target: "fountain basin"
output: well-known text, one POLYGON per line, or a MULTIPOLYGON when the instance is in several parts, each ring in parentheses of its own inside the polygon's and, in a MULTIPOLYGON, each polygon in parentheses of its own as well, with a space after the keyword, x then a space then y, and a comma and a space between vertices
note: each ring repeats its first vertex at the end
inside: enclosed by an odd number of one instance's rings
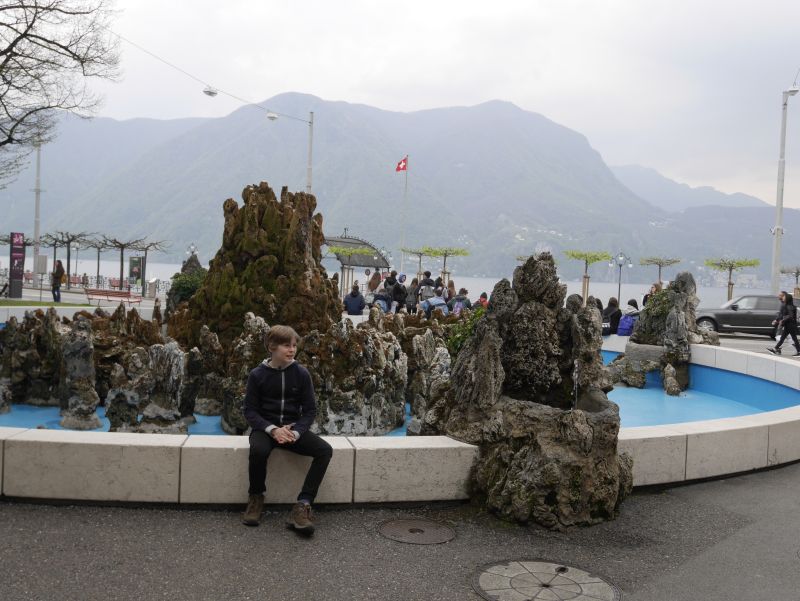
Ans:
MULTIPOLYGON (((203 503, 237 503, 246 501, 247 438, 230 436, 135 434, 0 427, 0 494, 14 497, 113 501, 203 503)), ((732 474, 800 460, 800 405, 747 415, 671 424, 621 427, 618 448, 634 457, 634 484, 638 486, 671 483, 732 474)), ((320 502, 383 502, 467 499, 470 469, 478 451, 477 447, 444 437, 339 437, 328 437, 342 461, 330 473, 330 490, 321 491, 320 502)), ((722 377, 750 376, 787 389, 800 397, 800 361, 699 344, 692 347, 692 366, 722 369, 722 377)), ((269 470, 299 471, 307 460, 285 452, 274 453, 269 470)), ((274 478, 268 502, 284 503, 297 491, 291 482, 281 487, 274 478)), ((619 351, 627 339, 610 339, 603 348, 619 351)), ((768 407, 773 400, 768 386, 762 398, 750 400, 768 407)))

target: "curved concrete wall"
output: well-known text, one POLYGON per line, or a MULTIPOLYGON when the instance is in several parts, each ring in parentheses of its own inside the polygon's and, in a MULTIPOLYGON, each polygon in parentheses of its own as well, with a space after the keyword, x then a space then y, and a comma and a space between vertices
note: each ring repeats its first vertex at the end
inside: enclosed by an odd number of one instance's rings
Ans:
MULTIPOLYGON (((7 496, 75 500, 191 503, 242 503, 246 501, 248 439, 240 437, 105 433, 9 428, 0 428, 0 494, 7 496)), ((634 456, 634 485, 661 484, 747 471, 800 459, 800 406, 749 416, 661 426, 621 428, 618 448, 634 456)), ((467 499, 469 474, 479 449, 446 437, 325 437, 334 446, 334 457, 317 500, 324 503, 385 502, 467 499)), ((692 346, 693 363, 748 374, 800 390, 800 362, 718 347, 692 346)), ((292 503, 310 459, 278 450, 270 457, 267 499, 268 503, 292 503)), ((606 339, 605 350, 623 350, 628 338, 614 336, 606 339)))
MULTIPOLYGON (((0 428, 0 494, 11 497, 74 500, 187 503, 246 503, 248 486, 247 465, 249 443, 247 437, 106 433, 10 428, 0 428)), ((469 474, 478 451, 477 447, 442 436, 429 437, 355 438, 335 436, 324 438, 334 447, 334 454, 317 500, 322 503, 383 502, 467 499, 469 474)), ((270 455, 267 503, 293 503, 311 459, 278 449, 270 455)))
MULTIPOLYGON (((619 436, 619 452, 628 452, 634 457, 634 486, 662 484, 731 474, 786 463, 800 459, 800 405, 789 408, 746 416, 667 425, 621 428, 619 436)), ((800 361, 727 348, 692 344, 692 363, 748 375, 800 390, 800 361)), ((628 338, 613 336, 603 346, 604 350, 623 351, 628 338)))

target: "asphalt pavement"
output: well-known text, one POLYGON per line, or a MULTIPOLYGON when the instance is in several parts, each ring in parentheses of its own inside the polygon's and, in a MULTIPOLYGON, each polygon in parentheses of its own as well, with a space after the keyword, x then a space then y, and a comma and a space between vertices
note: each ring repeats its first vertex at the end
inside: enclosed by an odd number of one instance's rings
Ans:
POLYGON ((7 601, 40 600, 278 600, 283 599, 445 601, 479 600, 470 583, 476 570, 487 563, 518 559, 543 559, 596 572, 620 588, 626 601, 800 600, 799 516, 800 463, 730 478, 664 489, 639 491, 626 500, 617 519, 594 527, 557 532, 505 523, 468 504, 423 504, 400 507, 318 507, 318 532, 310 539, 301 538, 284 526, 284 510, 270 509, 260 527, 249 528, 239 524, 239 509, 195 509, 163 507, 107 507, 0 502, 0 598, 7 601), (382 538, 377 529, 385 519, 429 518, 453 527, 457 538, 443 545, 413 545, 382 538))

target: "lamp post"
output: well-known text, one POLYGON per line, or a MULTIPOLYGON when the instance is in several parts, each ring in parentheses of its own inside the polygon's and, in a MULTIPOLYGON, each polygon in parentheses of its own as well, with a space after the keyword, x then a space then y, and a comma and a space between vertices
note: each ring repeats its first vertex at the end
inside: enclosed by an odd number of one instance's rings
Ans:
POLYGON ((313 135, 314 115, 313 111, 309 113, 309 118, 305 119, 272 111, 268 111, 266 116, 270 121, 274 121, 281 117, 303 122, 307 124, 309 128, 308 149, 307 176, 306 193, 311 194, 312 192, 312 161, 313 139, 313 135))
MULTIPOLYGON (((78 275, 79 268, 78 265, 78 254, 80 249, 80 245, 76 243, 76 244, 73 245, 72 250, 74 251, 75 255, 75 268, 74 275, 78 275)), ((71 282, 72 281, 68 282, 68 289, 71 289, 71 282)))
POLYGON ((785 153, 786 131, 788 98, 797 94, 800 89, 794 85, 782 93, 782 115, 778 169, 776 203, 776 224, 772 231, 773 237, 773 248, 771 274, 771 290, 773 294, 777 294, 779 288, 780 270, 781 238, 783 234, 782 220, 785 164, 785 153))
POLYGON ((633 266, 631 259, 624 253, 621 250, 609 263, 609 267, 617 266, 619 271, 618 276, 618 292, 617 299, 621 304, 621 279, 622 267, 627 263, 628 268, 632 268, 633 266))

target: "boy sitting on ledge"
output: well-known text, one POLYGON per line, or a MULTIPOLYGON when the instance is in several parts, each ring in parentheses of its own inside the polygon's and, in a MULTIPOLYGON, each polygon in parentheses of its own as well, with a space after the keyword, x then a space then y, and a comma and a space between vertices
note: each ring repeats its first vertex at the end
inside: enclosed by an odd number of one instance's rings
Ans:
POLYGON ((299 336, 290 326, 274 325, 265 336, 265 345, 271 356, 249 373, 244 404, 244 415, 251 428, 249 462, 249 501, 241 522, 247 526, 258 526, 263 508, 266 483, 267 459, 274 448, 279 447, 288 451, 313 458, 301 491, 290 513, 289 522, 299 533, 311 534, 315 530, 311 508, 332 456, 332 447, 319 436, 309 430, 316 415, 316 403, 312 380, 308 370, 294 360, 299 336))

